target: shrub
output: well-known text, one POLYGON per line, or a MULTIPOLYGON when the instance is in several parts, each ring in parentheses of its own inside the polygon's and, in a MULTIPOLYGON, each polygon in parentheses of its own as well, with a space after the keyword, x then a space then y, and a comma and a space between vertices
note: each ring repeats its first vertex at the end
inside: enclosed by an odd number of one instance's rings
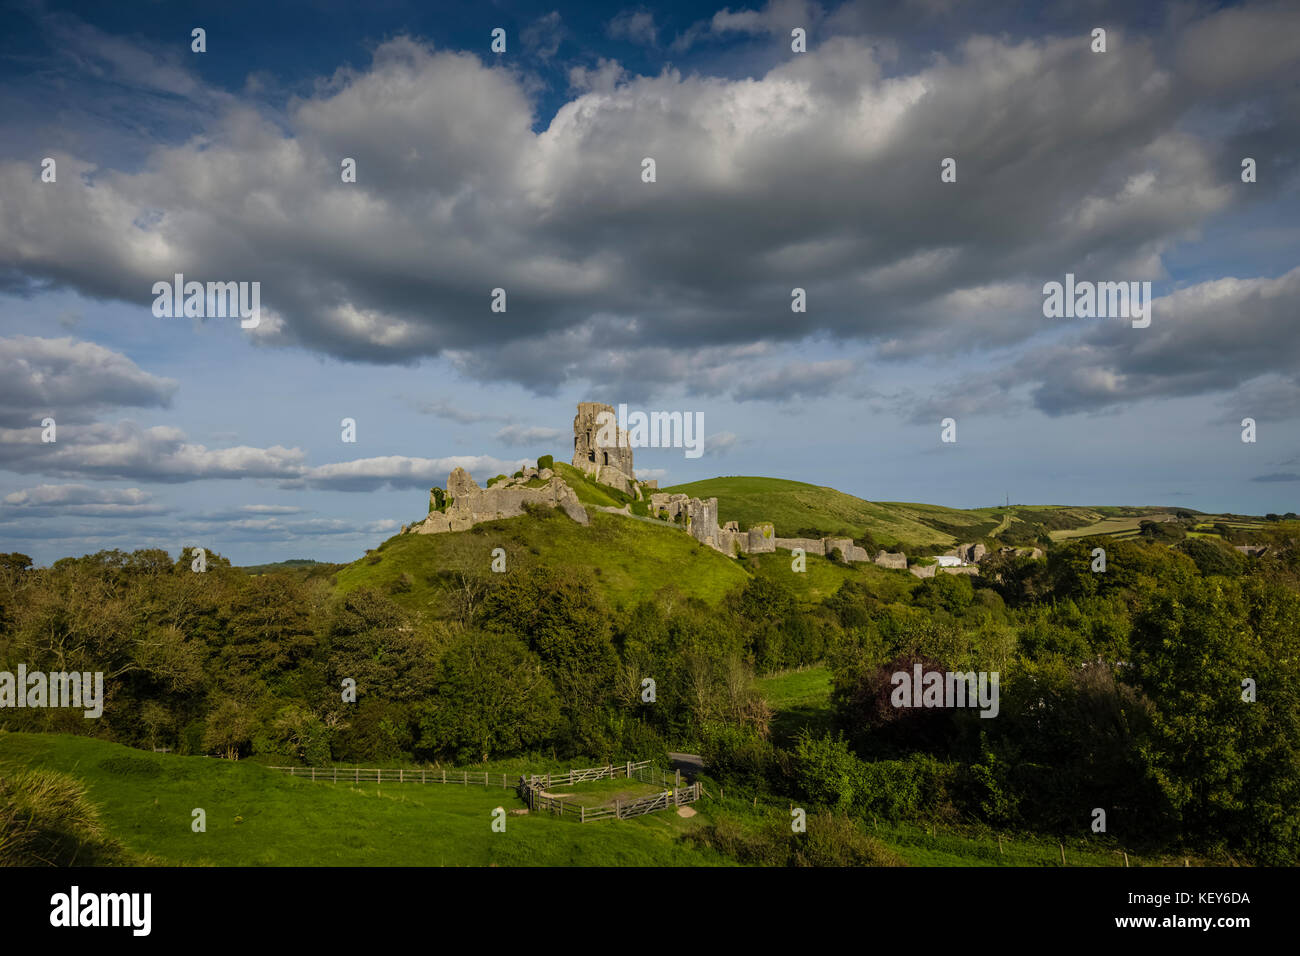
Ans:
POLYGON ((543 469, 549 469, 554 470, 554 459, 552 455, 545 455, 539 457, 537 460, 537 468, 539 471, 543 469))
POLYGON ((718 812, 712 822, 687 834, 686 840, 713 849, 746 865, 815 867, 834 866, 905 866, 901 859, 877 840, 863 832, 854 821, 844 815, 821 813, 807 820, 807 832, 794 833, 784 819, 769 820, 766 824, 748 830, 738 817, 718 812))
POLYGON ((725 784, 764 790, 780 775, 777 750, 771 742, 752 730, 734 725, 708 724, 704 729, 703 759, 711 774, 725 784))

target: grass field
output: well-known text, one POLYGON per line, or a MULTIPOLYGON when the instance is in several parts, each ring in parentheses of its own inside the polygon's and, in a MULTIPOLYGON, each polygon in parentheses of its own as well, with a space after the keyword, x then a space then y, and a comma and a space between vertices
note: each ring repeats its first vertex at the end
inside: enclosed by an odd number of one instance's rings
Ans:
MULTIPOLYGON (((109 833, 137 853, 149 854, 161 865, 279 866, 727 866, 736 862, 718 852, 682 841, 683 835, 723 814, 755 828, 788 818, 788 800, 766 801, 728 789, 694 805, 698 815, 685 819, 672 812, 654 813, 628 820, 582 823, 545 814, 507 815, 505 833, 492 832, 493 810, 524 808, 512 789, 435 784, 335 784, 290 777, 254 763, 149 753, 86 737, 0 732, 0 775, 27 768, 47 768, 67 773, 83 781, 109 833), (193 809, 206 812, 206 832, 192 832, 193 809)), ((997 833, 982 828, 865 822, 860 826, 914 866, 1060 866, 1060 847, 1053 837, 1004 833, 1000 852, 997 833)), ((770 695, 788 712, 815 703, 829 679, 824 669, 812 668, 765 679, 770 695)), ((1113 838, 1067 840, 1066 861, 1069 866, 1123 866, 1123 856, 1113 838)), ((591 807, 659 789, 625 780, 604 780, 561 789, 591 807)), ((1182 858, 1144 856, 1129 852, 1130 866, 1182 865, 1182 858)))
POLYGON ((30 766, 60 770, 83 780, 110 833, 136 852, 148 852, 171 864, 345 866, 390 865, 445 866, 658 866, 727 865, 730 861, 717 853, 683 845, 679 836, 708 816, 684 819, 671 812, 650 814, 631 820, 582 824, 543 814, 508 816, 504 834, 491 831, 493 808, 522 809, 514 790, 434 784, 335 785, 294 778, 252 763, 148 753, 88 737, 0 733, 0 773, 30 766), (206 812, 206 833, 191 832, 192 811, 199 807, 206 812))
POLYGON ((1141 521, 1148 520, 1149 516, 1140 515, 1136 516, 1119 516, 1105 517, 1090 525, 1081 528, 1049 532, 1054 541, 1064 541, 1099 535, 1123 538, 1137 536, 1141 521))
POLYGON ((831 715, 830 708, 831 674, 829 668, 819 665, 771 675, 757 680, 757 686, 773 710, 772 733, 778 743, 787 742, 801 730, 806 728, 815 734, 829 729, 831 715))

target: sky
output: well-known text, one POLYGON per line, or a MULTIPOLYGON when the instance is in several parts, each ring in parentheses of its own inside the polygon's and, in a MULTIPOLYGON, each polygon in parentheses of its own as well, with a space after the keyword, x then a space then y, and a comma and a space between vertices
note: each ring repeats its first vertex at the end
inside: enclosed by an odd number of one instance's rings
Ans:
POLYGON ((676 448, 637 448, 637 473, 664 486, 721 475, 768 475, 830 486, 867 499, 976 507, 1002 504, 1161 505, 1254 514, 1300 510, 1300 7, 1293 3, 772 2, 762 6, 368 2, 60 4, 22 0, 4 5, 0 47, 0 551, 23 551, 39 564, 105 549, 208 547, 241 565, 297 558, 348 562, 426 513, 429 488, 464 466, 481 482, 549 454, 569 460, 577 402, 704 416, 703 455, 676 448), (260 319, 156 315, 154 285, 179 273, 188 281, 259 283, 260 319), (1047 315, 1045 285, 1077 281, 1150 284, 1150 320, 1047 315))

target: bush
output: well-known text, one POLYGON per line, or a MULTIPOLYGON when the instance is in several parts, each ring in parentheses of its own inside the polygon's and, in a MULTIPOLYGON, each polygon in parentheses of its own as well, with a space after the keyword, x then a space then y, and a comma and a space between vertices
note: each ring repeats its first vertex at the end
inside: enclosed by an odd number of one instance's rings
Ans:
POLYGON ((771 742, 752 730, 734 725, 708 724, 704 729, 703 759, 711 774, 725 785, 745 787, 765 791, 782 776, 777 750, 771 742))
POLYGON ((747 829, 738 817, 718 812, 712 822, 687 834, 686 840, 711 848, 746 865, 815 867, 832 866, 905 866, 899 857, 874 838, 864 833, 854 821, 843 815, 820 813, 807 819, 807 832, 795 833, 784 819, 770 820, 763 825, 747 829))
POLYGON ((554 470, 554 459, 552 455, 545 455, 539 457, 537 460, 537 468, 539 471, 543 469, 549 469, 554 470))
POLYGON ((844 738, 825 735, 817 739, 806 733, 797 740, 793 771, 800 792, 816 805, 861 816, 871 816, 889 821, 917 818, 950 806, 949 791, 956 765, 943 763, 927 755, 915 754, 899 760, 862 761, 853 754, 844 738))

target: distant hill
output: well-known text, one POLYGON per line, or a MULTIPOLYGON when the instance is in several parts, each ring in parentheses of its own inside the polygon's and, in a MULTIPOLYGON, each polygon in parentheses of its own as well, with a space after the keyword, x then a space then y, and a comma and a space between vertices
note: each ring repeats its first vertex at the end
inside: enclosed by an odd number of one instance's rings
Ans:
POLYGON ((240 569, 251 575, 258 575, 282 571, 294 571, 305 572, 306 576, 314 576, 318 573, 325 573, 329 570, 339 567, 340 565, 308 559, 290 559, 285 561, 249 566, 244 566, 240 569))
POLYGON ((702 498, 718 497, 720 522, 736 520, 743 530, 761 521, 771 521, 780 536, 844 536, 857 538, 868 532, 885 547, 900 542, 917 545, 951 545, 960 537, 977 536, 986 525, 991 529, 1001 521, 979 512, 968 512, 938 506, 872 502, 826 487, 777 478, 728 476, 677 485, 662 490, 669 493, 682 493, 702 498))
POLYGON ((844 536, 857 538, 869 533, 882 547, 943 547, 1000 536, 1005 544, 1033 544, 1041 533, 1060 536, 1075 529, 1096 525, 1112 517, 1144 516, 1174 509, 1025 505, 964 509, 910 502, 872 502, 826 487, 777 478, 728 476, 683 484, 661 489, 666 492, 719 499, 719 522, 736 520, 743 530, 760 521, 772 521, 781 536, 844 536))

